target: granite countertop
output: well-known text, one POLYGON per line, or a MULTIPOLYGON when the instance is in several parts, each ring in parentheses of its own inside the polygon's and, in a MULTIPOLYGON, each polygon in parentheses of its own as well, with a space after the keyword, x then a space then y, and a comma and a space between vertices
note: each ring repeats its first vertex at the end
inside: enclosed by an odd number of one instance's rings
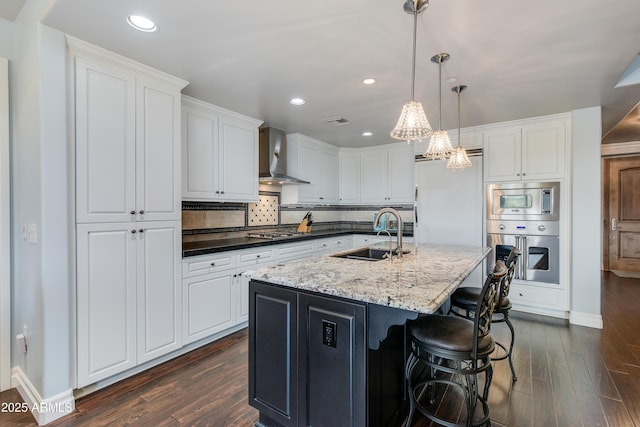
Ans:
MULTIPOLYGON (((250 278, 278 285, 370 303, 429 314, 434 313, 460 284, 482 261, 492 249, 485 247, 422 244, 420 245, 406 245, 405 249, 410 248, 411 252, 401 259, 373 261, 354 260, 325 255, 268 267, 246 273, 250 278)), ((376 245, 386 247, 385 243, 376 245)))
POLYGON ((370 234, 375 235, 375 233, 363 231, 347 230, 330 230, 328 231, 313 232, 305 235, 298 235, 290 237, 274 239, 267 239, 243 237, 187 242, 182 244, 183 257, 195 256, 226 251, 264 246, 314 239, 333 237, 344 235, 361 234, 370 234))

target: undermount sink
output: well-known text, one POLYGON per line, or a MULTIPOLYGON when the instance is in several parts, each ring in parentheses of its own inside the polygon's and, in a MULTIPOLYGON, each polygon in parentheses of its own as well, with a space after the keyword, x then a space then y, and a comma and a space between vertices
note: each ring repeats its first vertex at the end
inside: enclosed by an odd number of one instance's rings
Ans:
MULTIPOLYGON (((378 261, 383 259, 387 259, 389 255, 389 250, 378 249, 370 248, 360 248, 352 251, 338 254, 331 256, 342 258, 358 260, 373 261, 378 261)), ((405 254, 411 252, 408 250, 402 250, 405 254)))

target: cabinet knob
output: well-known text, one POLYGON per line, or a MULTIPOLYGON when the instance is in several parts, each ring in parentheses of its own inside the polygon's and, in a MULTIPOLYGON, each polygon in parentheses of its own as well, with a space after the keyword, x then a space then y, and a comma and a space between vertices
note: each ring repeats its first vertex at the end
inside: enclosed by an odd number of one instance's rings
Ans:
POLYGON ((136 213, 136 211, 135 210, 131 210, 130 213, 131 215, 135 215, 136 213))
POLYGON ((211 264, 210 264, 212 267, 215 266, 215 262, 211 262, 211 264))
POLYGON ((259 253, 256 257, 256 258, 260 258, 260 257, 259 253))
POLYGON ((320 200, 324 200, 324 197, 319 197, 320 200))
POLYGON ((219 193, 223 194, 226 192, 222 191, 219 193))
POLYGON ((134 230, 131 230, 132 235, 133 234, 137 233, 137 230, 133 229, 134 230))
POLYGON ((518 296, 523 297, 523 294, 521 293, 518 294, 520 295, 518 296))
POLYGON ((517 173, 516 176, 520 176, 520 173, 517 173))
POLYGON ((144 233, 144 229, 139 229, 140 234, 141 233, 144 233))
POLYGON ((220 194, 220 191, 216 191, 215 194, 220 194))
POLYGON ((526 172, 523 172, 522 175, 525 176, 526 176, 526 172))
POLYGON ((139 213, 139 214, 143 215, 145 213, 144 210, 140 210, 139 213))

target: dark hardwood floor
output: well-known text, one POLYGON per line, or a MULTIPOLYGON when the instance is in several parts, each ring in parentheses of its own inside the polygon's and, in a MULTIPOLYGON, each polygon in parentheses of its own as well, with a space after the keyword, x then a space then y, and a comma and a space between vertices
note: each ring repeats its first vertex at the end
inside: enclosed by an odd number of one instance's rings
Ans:
MULTIPOLYGON (((516 330, 516 344, 514 358, 518 381, 512 384, 507 361, 496 362, 490 394, 491 419, 494 426, 517 427, 579 426, 640 427, 640 279, 623 279, 604 272, 602 290, 603 330, 571 325, 559 319, 513 312, 511 317, 516 330)), ((51 424, 57 426, 251 426, 257 418, 257 412, 247 405, 247 334, 245 330, 78 400, 76 412, 51 424)), ((37 426, 30 414, 0 413, 0 426, 37 426)), ((442 410, 461 414, 460 399, 443 398, 442 410)), ((498 340, 508 342, 508 331, 504 324, 495 324, 492 332, 498 340)), ((22 402, 15 390, 0 393, 1 402, 22 402)), ((418 417, 412 427, 426 427, 432 424, 418 417)))

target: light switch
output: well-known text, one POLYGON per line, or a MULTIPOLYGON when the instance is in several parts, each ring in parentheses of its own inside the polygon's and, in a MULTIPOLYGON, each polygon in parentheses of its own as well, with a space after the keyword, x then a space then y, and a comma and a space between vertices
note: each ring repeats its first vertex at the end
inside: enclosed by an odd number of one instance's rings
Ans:
POLYGON ((30 243, 37 243, 37 231, 36 224, 32 223, 31 224, 27 224, 26 229, 26 241, 30 243))

